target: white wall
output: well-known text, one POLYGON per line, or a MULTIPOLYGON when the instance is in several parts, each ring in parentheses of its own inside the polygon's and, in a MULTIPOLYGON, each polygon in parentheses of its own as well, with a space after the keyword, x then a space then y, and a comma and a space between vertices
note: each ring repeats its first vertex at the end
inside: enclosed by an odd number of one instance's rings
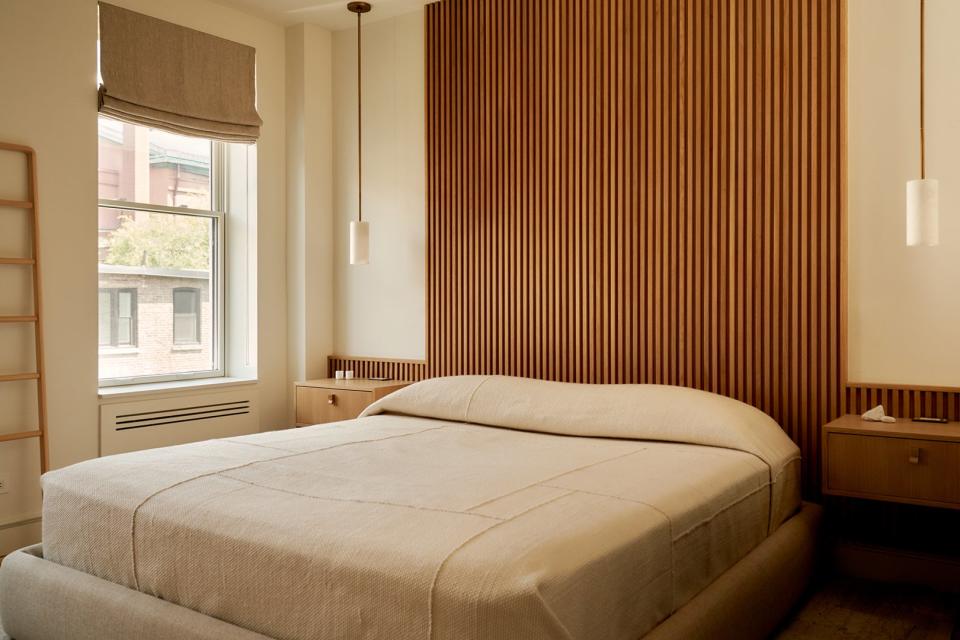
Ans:
MULTIPOLYGON (((96 224, 97 174, 96 72, 97 13, 95 0, 6 0, 0 7, 0 139, 35 146, 39 156, 42 254, 51 464, 60 467, 98 455, 97 308, 94 294, 97 284, 96 224)), ((257 50, 259 111, 265 122, 259 144, 257 247, 259 269, 257 275, 258 315, 257 363, 263 429, 290 425, 287 366, 286 282, 284 49, 284 28, 204 0, 114 0, 118 5, 254 46, 257 50)), ((0 554, 37 538, 37 523, 14 529, 5 525, 34 516, 40 511, 36 443, 0 443, 0 472, 12 475, 13 492, 0 496, 0 554)), ((0 419, 9 419, 25 394, 21 389, 20 400, 0 395, 0 419)), ((11 281, 0 279, 0 289, 10 294, 11 281)), ((3 423, 0 429, 12 431, 16 425, 3 423)))
MULTIPOLYGON (((288 279, 289 376, 292 381, 326 376, 326 358, 332 353, 333 337, 332 300, 333 296, 332 129, 332 40, 330 32, 314 25, 302 24, 286 28, 287 197, 288 205, 287 275, 288 279)), ((291 384, 289 399, 292 407, 294 393, 291 384)))
POLYGON ((339 354, 420 359, 425 356, 425 195, 423 11, 418 11, 363 26, 363 195, 364 217, 371 225, 371 264, 363 266, 349 266, 348 244, 349 222, 356 217, 357 198, 356 81, 356 30, 337 31, 334 35, 334 250, 335 254, 334 347, 339 354))
MULTIPOLYGON (((38 152, 42 258, 47 364, 48 415, 51 463, 56 467, 97 455, 97 308, 93 293, 97 285, 96 220, 97 173, 96 74, 96 3, 92 0, 18 0, 4 3, 0 20, 0 140, 33 146, 38 152)), ((11 493, 0 496, 0 525, 35 515, 39 512, 38 458, 36 441, 0 444, 0 471, 13 475, 11 493)), ((7 410, 16 401, 10 394, 32 399, 32 385, 16 385, 18 389, 3 389, 3 420, 10 416, 7 410)), ((5 306, 11 294, 13 273, 5 266, 0 285, 5 306)), ((10 545, 25 541, 8 529, 3 541, 10 545)), ((3 422, 4 432, 30 426, 3 422)), ((21 308, 28 309, 29 296, 20 297, 21 308)), ((2 209, 3 218, 22 214, 2 209)), ((19 417, 33 417, 32 412, 17 412, 19 417)), ((5 179, 4 190, 12 185, 5 179)), ((8 236, 4 244, 15 242, 8 236)))
POLYGON ((905 182, 919 177, 919 14, 916 0, 848 0, 848 223, 849 240, 848 305, 849 380, 861 382, 960 386, 960 157, 960 82, 956 70, 960 44, 955 32, 960 26, 960 3, 953 0, 927 0, 926 105, 927 176, 940 180, 940 246, 933 248, 905 247, 905 182))

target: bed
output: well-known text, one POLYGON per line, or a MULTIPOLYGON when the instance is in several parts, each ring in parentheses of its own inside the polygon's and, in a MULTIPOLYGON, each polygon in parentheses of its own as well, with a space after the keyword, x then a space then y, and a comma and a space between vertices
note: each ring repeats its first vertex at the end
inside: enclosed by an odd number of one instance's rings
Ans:
POLYGON ((612 639, 715 637, 764 637, 801 593, 812 569, 819 513, 799 498, 799 450, 773 421, 759 410, 728 398, 684 388, 649 385, 578 385, 493 376, 461 376, 423 381, 372 404, 358 420, 139 452, 89 461, 44 475, 43 545, 12 554, 0 569, 0 614, 5 631, 15 640, 128 637, 325 639, 332 638, 447 638, 612 639))

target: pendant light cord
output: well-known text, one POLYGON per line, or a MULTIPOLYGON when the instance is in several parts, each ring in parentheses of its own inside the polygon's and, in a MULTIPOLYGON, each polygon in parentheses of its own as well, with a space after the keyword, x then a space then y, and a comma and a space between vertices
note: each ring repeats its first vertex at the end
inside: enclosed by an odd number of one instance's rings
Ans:
POLYGON ((920 8, 920 139, 921 161, 921 170, 920 175, 921 179, 925 179, 925 145, 924 122, 925 90, 924 76, 925 60, 925 0, 919 0, 920 8))
POLYGON ((362 14, 358 11, 357 16, 357 86, 358 108, 357 112, 358 120, 357 124, 358 136, 358 220, 362 223, 362 99, 361 76, 361 18, 362 14))

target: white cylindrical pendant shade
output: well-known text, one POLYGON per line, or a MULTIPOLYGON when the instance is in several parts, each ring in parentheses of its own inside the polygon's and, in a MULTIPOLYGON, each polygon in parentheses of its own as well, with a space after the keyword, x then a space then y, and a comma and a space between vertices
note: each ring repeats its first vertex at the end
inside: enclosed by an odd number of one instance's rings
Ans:
POLYGON ((350 265, 362 265, 369 264, 369 222, 350 221, 350 265))
POLYGON ((908 180, 906 188, 906 242, 908 246, 936 246, 939 242, 938 211, 938 181, 933 179, 908 180))

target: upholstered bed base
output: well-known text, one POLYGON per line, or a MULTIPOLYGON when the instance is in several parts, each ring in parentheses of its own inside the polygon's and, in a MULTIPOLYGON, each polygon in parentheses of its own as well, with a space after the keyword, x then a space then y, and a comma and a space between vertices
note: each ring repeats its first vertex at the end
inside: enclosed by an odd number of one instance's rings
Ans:
POLYGON ((758 639, 767 638, 787 616, 808 588, 817 568, 819 535, 822 512, 821 506, 804 502, 800 511, 786 522, 772 535, 669 618, 645 636, 643 640, 689 640, 758 639))
MULTIPOLYGON (((40 544, 11 554, 4 560, 0 576, 0 640, 103 640, 126 638, 141 640, 268 640, 263 636, 205 615, 43 559, 40 544)), ((800 512, 782 525, 776 532, 673 615, 648 634, 644 640, 759 639, 769 636, 806 590, 815 570, 821 508, 805 502, 800 512)))

